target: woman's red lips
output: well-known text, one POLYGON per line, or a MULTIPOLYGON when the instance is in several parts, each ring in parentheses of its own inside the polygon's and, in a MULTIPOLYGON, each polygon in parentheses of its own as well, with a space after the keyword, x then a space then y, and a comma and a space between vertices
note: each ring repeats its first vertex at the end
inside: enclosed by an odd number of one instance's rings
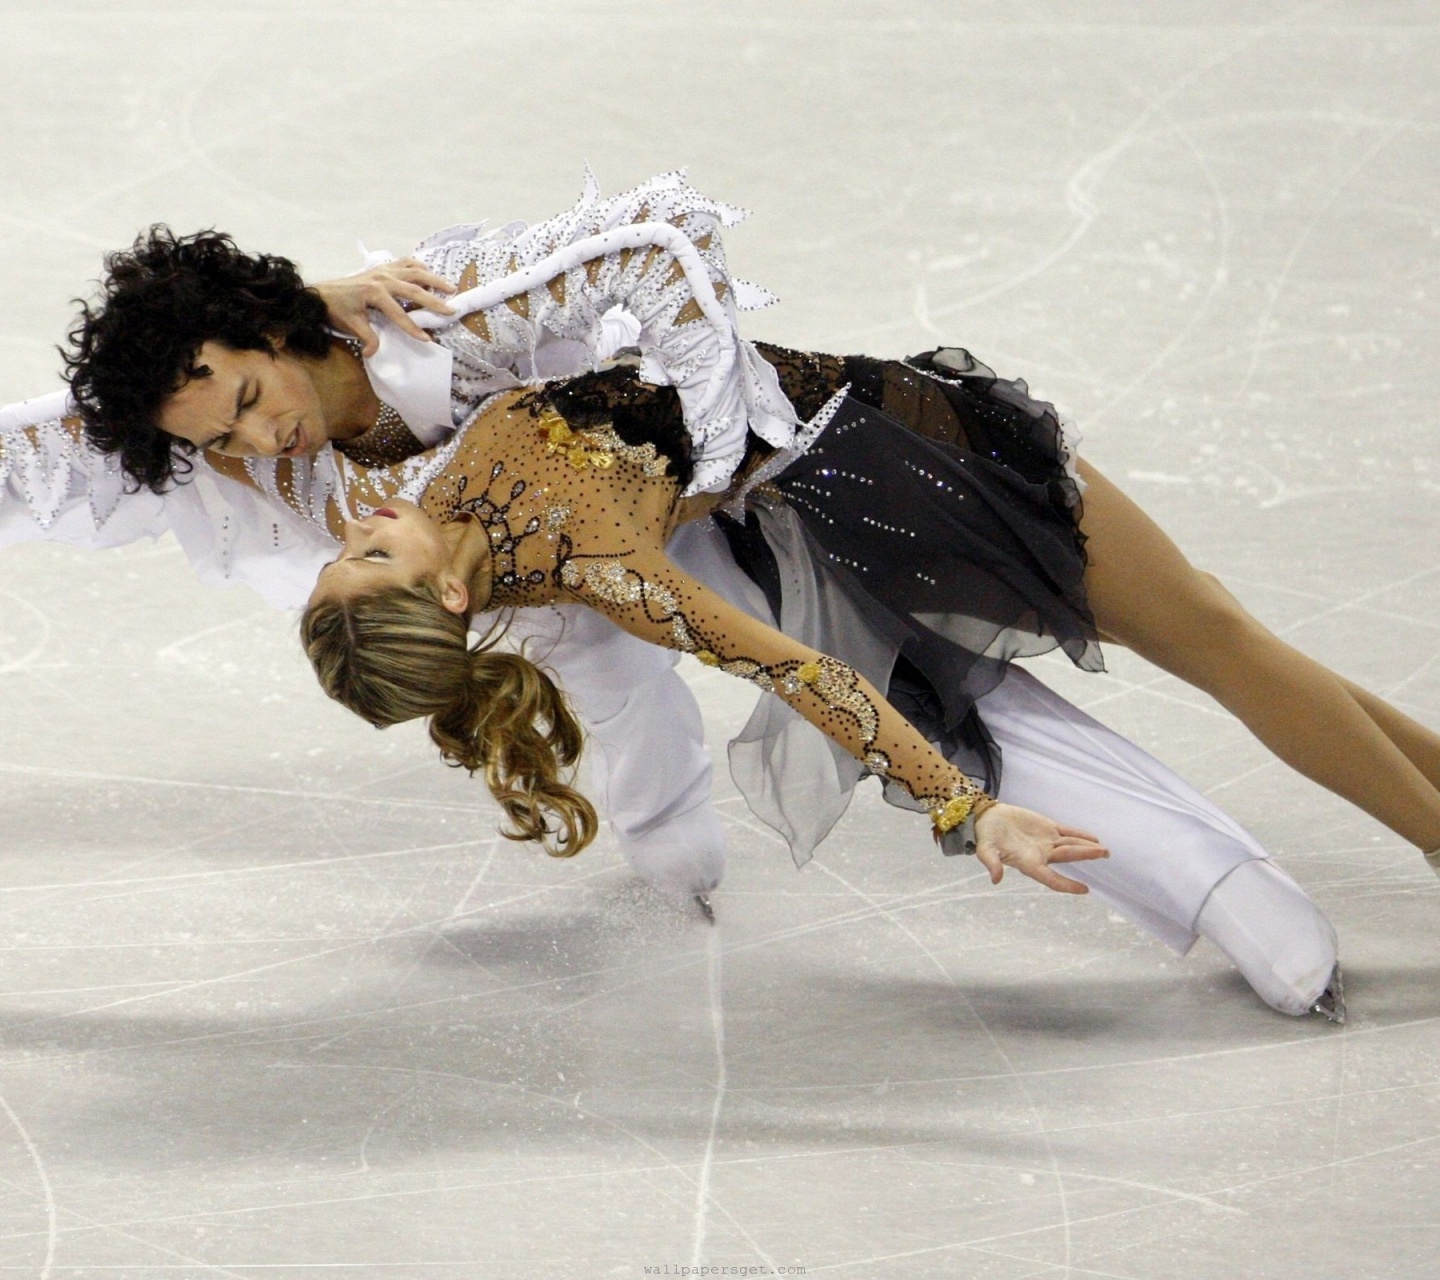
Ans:
POLYGON ((373 514, 385 518, 392 519, 398 519, 398 514, 391 509, 384 507, 376 509, 373 514))

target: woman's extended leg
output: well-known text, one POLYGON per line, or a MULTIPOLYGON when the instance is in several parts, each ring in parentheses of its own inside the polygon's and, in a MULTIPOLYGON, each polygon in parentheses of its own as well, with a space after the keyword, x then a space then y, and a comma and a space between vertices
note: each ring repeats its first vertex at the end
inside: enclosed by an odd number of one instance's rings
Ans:
POLYGON ((1364 693, 1284 642, 1253 618, 1213 576, 1195 569, 1147 515, 1106 478, 1082 461, 1080 470, 1087 484, 1082 528, 1088 538, 1087 591, 1101 632, 1212 696, 1244 722, 1268 748, 1292 767, 1365 810, 1424 851, 1440 849, 1440 795, 1430 770, 1440 767, 1436 737, 1371 694, 1364 693))
MULTIPOLYGON (((1335 673, 1331 673, 1386 735, 1425 776, 1432 785, 1440 789, 1440 735, 1409 717, 1377 695, 1335 673)), ((1228 595, 1234 608, 1243 612, 1243 607, 1222 584, 1211 578, 1212 585, 1228 595)))
POLYGON ((1342 677, 1338 677, 1345 688, 1382 730, 1435 787, 1440 788, 1440 735, 1415 721, 1376 695, 1342 677))

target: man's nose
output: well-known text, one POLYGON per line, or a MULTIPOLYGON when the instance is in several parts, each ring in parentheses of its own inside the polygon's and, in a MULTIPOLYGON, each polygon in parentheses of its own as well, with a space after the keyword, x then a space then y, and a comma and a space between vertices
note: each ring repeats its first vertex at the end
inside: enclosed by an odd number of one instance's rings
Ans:
POLYGON ((266 416, 252 414, 246 414, 236 428, 242 447, 253 456, 274 457, 282 453, 286 443, 279 423, 266 416))

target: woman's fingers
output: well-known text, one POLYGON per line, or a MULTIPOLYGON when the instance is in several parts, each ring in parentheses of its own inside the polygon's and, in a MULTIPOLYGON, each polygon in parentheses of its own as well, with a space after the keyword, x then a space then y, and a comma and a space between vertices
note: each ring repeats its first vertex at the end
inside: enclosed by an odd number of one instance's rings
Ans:
POLYGON ((1055 842, 1054 851, 1049 858, 1049 862, 1066 862, 1106 858, 1110 855, 1108 849, 1093 841, 1080 841, 1063 840, 1055 842))
POLYGON ((412 257, 400 261, 381 264, 357 275, 315 286, 326 304, 331 324, 357 338, 362 343, 362 354, 368 357, 378 350, 379 340, 371 320, 370 311, 381 313, 403 332, 418 340, 429 342, 434 339, 409 318, 409 310, 424 310, 440 315, 450 315, 454 312, 441 295, 453 294, 456 290, 449 282, 412 257))
POLYGON ((1074 894, 1087 894, 1088 889, 1083 883, 1060 874, 1051 865, 1106 858, 1110 852, 1090 833, 1058 824, 1038 813, 1002 803, 988 808, 976 822, 977 856, 989 873, 992 883, 999 883, 1008 865, 1053 891, 1074 894))
POLYGON ((989 871, 992 884, 998 884, 1002 878, 1005 865, 1013 866, 1023 874, 1053 891, 1071 894, 1088 894, 1088 887, 1053 870, 1049 864, 1107 856, 1105 851, 1096 846, 1085 847, 1072 853, 1041 842, 1028 848, 999 852, 993 847, 980 846, 977 850, 977 858, 989 871))
POLYGON ((1027 873, 1030 877, 1051 890, 1063 893, 1079 895, 1087 894, 1089 890, 1085 884, 1061 875, 1045 865, 1027 873))
MULTIPOLYGON (((437 295, 425 279, 397 278, 376 282, 376 288, 389 294, 394 300, 408 304, 411 308, 428 310, 441 315, 453 315, 453 310, 443 298, 437 295)), ((426 273, 428 279, 439 279, 426 273)))
POLYGON ((328 317, 334 326, 353 336, 361 343, 362 355, 366 357, 372 356, 378 349, 379 339, 368 319, 368 313, 364 308, 354 311, 340 311, 332 307, 328 317))
POLYGON ((992 884, 998 884, 1004 876, 1004 864, 1002 858, 992 845, 981 843, 976 850, 977 860, 984 866, 989 873, 992 884))
MULTIPOLYGON (((400 299, 408 300, 407 292, 412 292, 419 297, 426 296, 423 290, 393 282, 387 287, 377 282, 367 294, 366 301, 367 307, 382 314, 404 333, 418 340, 429 342, 434 338, 414 323, 400 299)), ((449 308, 432 297, 429 303, 423 305, 426 310, 438 310, 449 315, 449 308)), ((373 348, 367 348, 365 355, 373 355, 373 348)))
POLYGON ((412 283, 418 284, 426 289, 442 295, 448 295, 458 292, 457 287, 448 280, 425 267, 423 263, 411 256, 391 264, 405 274, 403 278, 412 283))
POLYGON ((1098 838, 1092 834, 1078 829, 1056 823, 1055 829, 1060 837, 1080 839, 1095 844, 1099 844, 1098 838))

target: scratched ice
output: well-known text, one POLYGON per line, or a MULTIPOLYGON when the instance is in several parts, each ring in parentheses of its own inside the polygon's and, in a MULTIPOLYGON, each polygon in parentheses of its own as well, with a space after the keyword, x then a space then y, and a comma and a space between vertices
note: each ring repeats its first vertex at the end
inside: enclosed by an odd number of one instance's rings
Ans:
MULTIPOLYGON (((865 795, 803 873, 721 783, 732 860, 714 928, 634 883, 608 839, 570 865, 501 842, 482 787, 434 763, 418 732, 374 733, 320 698, 284 620, 245 594, 199 590, 173 546, 89 556, 33 545, 0 553, 0 1274, 22 1276, 638 1277, 665 1266, 800 1267, 822 1276, 1166 1280, 1425 1277, 1440 1249, 1440 887, 1399 839, 1286 771, 1204 697, 1118 652, 1104 678, 1042 664, 1057 687, 1195 779, 1265 841, 1338 924, 1353 1016, 1344 1030, 1270 1014, 1205 946, 1179 961, 1100 909, 938 859, 915 823, 865 795)), ((958 341, 1072 411, 1091 456, 1283 634, 1432 725, 1440 724, 1436 307, 1440 292, 1438 17, 1427 4, 1169 0, 1165 5, 848 0, 822 5, 346 0, 141 4, 5 6, 0 393, 6 402, 51 388, 70 303, 112 248, 152 221, 221 226, 322 276, 352 269, 355 238, 398 250, 446 222, 544 216, 573 200, 587 159, 609 189, 685 163, 701 188, 756 212, 728 245, 735 269, 783 295, 752 332, 801 346, 892 354, 958 341)), ((716 753, 747 711, 743 686, 693 668, 716 753)))

